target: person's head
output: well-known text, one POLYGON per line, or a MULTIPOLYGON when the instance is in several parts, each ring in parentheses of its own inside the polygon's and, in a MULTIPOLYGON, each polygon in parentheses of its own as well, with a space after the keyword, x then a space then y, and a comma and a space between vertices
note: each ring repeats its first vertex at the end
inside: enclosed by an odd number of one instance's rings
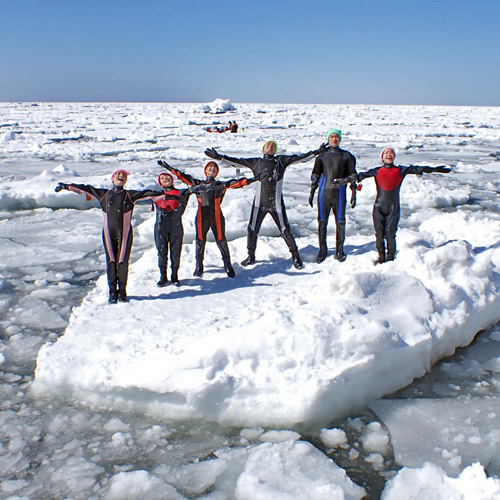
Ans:
POLYGON ((161 187, 165 189, 171 188, 173 186, 174 180, 173 176, 169 173, 167 172, 163 172, 159 174, 158 178, 158 182, 161 187))
POLYGON ((264 154, 270 155, 274 155, 277 153, 278 149, 278 145, 276 141, 274 140, 269 140, 264 143, 262 150, 264 154))
POLYGON ((129 172, 123 169, 118 169, 112 173, 111 178, 112 181, 115 186, 123 187, 127 181, 128 180, 129 172))
POLYGON ((386 147, 382 150, 381 155, 381 159, 384 164, 389 165, 393 164, 396 156, 395 150, 391 147, 386 147))
POLYGON ((338 147, 342 139, 342 132, 340 129, 330 128, 328 131, 327 135, 327 139, 330 146, 334 147, 338 147))
POLYGON ((211 177, 215 178, 218 174, 219 172, 219 168, 216 162, 214 161, 210 161, 205 165, 204 172, 207 177, 211 177))

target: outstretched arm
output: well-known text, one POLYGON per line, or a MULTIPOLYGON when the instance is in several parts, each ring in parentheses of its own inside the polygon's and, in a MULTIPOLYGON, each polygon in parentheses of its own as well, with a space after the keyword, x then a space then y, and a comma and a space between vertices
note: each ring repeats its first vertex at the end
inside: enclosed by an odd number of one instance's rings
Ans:
POLYGON ((88 201, 92 197, 99 200, 103 197, 107 190, 108 189, 96 188, 90 185, 77 184, 69 183, 65 183, 59 182, 55 189, 55 192, 59 192, 64 189, 65 189, 78 194, 82 194, 85 193, 88 197, 88 201))
POLYGON ((411 165, 409 166, 400 166, 401 174, 403 175, 412 174, 421 175, 424 173, 447 173, 451 172, 451 168, 447 167, 443 165, 437 167, 423 166, 415 166, 411 165))
POLYGON ((237 165, 252 169, 254 168, 259 158, 236 158, 225 155, 221 155, 214 148, 210 148, 205 150, 205 154, 212 159, 221 161, 231 166, 237 165))
POLYGON ((194 186, 198 184, 203 181, 196 179, 192 176, 172 167, 166 162, 162 160, 158 160, 158 164, 169 171, 174 175, 180 180, 186 184, 190 186, 194 186))

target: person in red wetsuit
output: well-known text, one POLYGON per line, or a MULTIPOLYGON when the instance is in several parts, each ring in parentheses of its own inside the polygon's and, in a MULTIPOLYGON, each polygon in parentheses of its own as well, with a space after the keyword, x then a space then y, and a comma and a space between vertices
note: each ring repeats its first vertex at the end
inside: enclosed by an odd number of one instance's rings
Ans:
MULTIPOLYGON (((133 239, 132 223, 131 223, 134 206, 137 201, 165 196, 161 191, 147 190, 138 191, 124 189, 130 172, 120 169, 113 172, 111 178, 113 185, 112 189, 102 188, 96 188, 90 185, 58 183, 56 193, 64 189, 80 194, 85 193, 99 202, 104 215, 103 236, 103 241, 106 254, 107 274, 109 289, 109 303, 115 303, 119 301, 124 302, 128 301, 126 290, 129 261, 133 239)), ((179 200, 179 196, 170 196, 170 198, 179 200)))
POLYGON ((204 269, 203 265, 207 233, 210 228, 215 236, 217 245, 221 253, 226 273, 230 277, 235 277, 235 272, 231 263, 229 248, 225 235, 225 220, 221 208, 221 204, 227 190, 245 186, 260 179, 261 177, 233 179, 226 181, 215 181, 219 168, 216 162, 210 160, 206 165, 204 171, 206 176, 205 180, 196 179, 192 176, 174 168, 160 159, 157 163, 171 172, 179 179, 191 187, 191 192, 196 194, 198 205, 195 223, 196 227, 196 264, 194 276, 202 277, 204 269))
POLYGON ((189 189, 179 190, 175 189, 173 175, 169 172, 162 172, 158 177, 158 182, 164 191, 165 195, 178 195, 182 199, 182 203, 174 199, 169 199, 165 196, 159 198, 155 200, 156 209, 156 220, 154 232, 155 243, 158 251, 158 265, 160 272, 160 279, 156 286, 163 287, 169 284, 167 276, 167 267, 169 250, 170 250, 171 272, 171 281, 175 286, 180 286, 180 282, 178 276, 184 231, 182 223, 182 215, 184 214, 188 199, 191 193, 189 189))
POLYGON ((400 191, 403 180, 409 174, 415 174, 420 175, 433 172, 448 173, 451 169, 445 166, 432 167, 428 166, 398 166, 394 165, 396 154, 394 149, 390 147, 385 147, 381 154, 382 165, 366 171, 349 176, 345 179, 336 180, 332 182, 332 187, 339 187, 348 183, 359 182, 368 177, 374 177, 376 185, 377 193, 373 209, 373 220, 375 232, 378 258, 374 263, 378 264, 394 260, 396 252, 396 234, 400 217, 400 191))

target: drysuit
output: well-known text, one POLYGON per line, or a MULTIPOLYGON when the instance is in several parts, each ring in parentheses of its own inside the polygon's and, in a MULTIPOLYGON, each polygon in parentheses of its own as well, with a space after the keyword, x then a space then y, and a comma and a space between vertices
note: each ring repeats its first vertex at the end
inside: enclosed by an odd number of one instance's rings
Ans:
POLYGON ((180 180, 193 188, 189 190, 197 196, 198 208, 195 221, 196 231, 196 265, 194 275, 202 277, 204 270, 203 264, 208 230, 211 229, 222 256, 225 270, 229 277, 234 277, 235 273, 231 263, 229 248, 225 234, 225 219, 221 209, 221 204, 228 189, 240 188, 253 182, 258 179, 248 179, 244 177, 239 179, 233 179, 226 181, 217 181, 212 177, 208 177, 204 180, 196 179, 192 176, 160 162, 160 164, 169 170, 180 180))
POLYGON ((450 169, 443 166, 436 167, 424 166, 397 166, 393 164, 385 164, 382 166, 376 167, 365 172, 359 173, 347 179, 347 182, 354 180, 359 182, 366 178, 374 177, 376 185, 377 193, 373 209, 373 220, 376 239, 376 246, 379 257, 377 263, 381 263, 394 260, 396 251, 396 234, 400 217, 400 191, 402 183, 405 177, 410 174, 420 175, 433 172, 448 173, 450 169))
POLYGON ((156 219, 154 231, 155 242, 158 252, 158 265, 160 272, 160 280, 157 285, 162 286, 168 283, 167 276, 167 267, 169 250, 170 250, 171 272, 171 281, 178 285, 179 283, 178 276, 184 231, 182 223, 182 217, 185 211, 188 198, 190 194, 189 190, 178 190, 172 187, 164 190, 165 195, 155 201, 156 209, 156 219), (170 199, 166 199, 166 195, 177 195, 182 199, 182 203, 176 200, 170 199))
POLYGON ((291 231, 287 216, 282 192, 283 188, 284 174, 287 167, 294 163, 311 159, 318 151, 311 151, 307 153, 292 155, 274 155, 264 154, 262 158, 237 158, 221 155, 221 160, 228 164, 244 166, 251 169, 255 176, 262 176, 253 201, 248 227, 247 242, 248 258, 243 261, 241 265, 247 265, 255 262, 255 254, 258 236, 264 218, 268 213, 272 217, 287 245, 291 254, 295 267, 302 268, 302 263, 295 240, 291 231))
POLYGON ((131 220, 135 203, 140 200, 151 199, 163 196, 162 192, 150 190, 137 191, 124 189, 123 187, 115 186, 111 189, 97 188, 90 185, 76 184, 61 184, 61 188, 80 194, 84 193, 96 199, 99 203, 104 215, 103 234, 103 241, 106 255, 108 284, 110 293, 110 299, 116 297, 118 288, 118 297, 122 300, 127 300, 126 290, 129 261, 133 239, 133 234, 131 220))
MULTIPOLYGON (((318 264, 327 257, 327 229, 330 212, 334 212, 336 227, 336 259, 345 261, 344 247, 346 219, 346 185, 334 190, 332 186, 332 181, 356 174, 356 158, 349 152, 338 147, 331 147, 317 156, 311 176, 311 191, 309 200, 311 207, 315 191, 319 188, 317 203, 318 207, 318 235, 320 248, 317 259, 318 264)), ((356 186, 354 182, 351 186, 352 193, 351 198, 351 205, 353 209, 356 201, 356 186)))

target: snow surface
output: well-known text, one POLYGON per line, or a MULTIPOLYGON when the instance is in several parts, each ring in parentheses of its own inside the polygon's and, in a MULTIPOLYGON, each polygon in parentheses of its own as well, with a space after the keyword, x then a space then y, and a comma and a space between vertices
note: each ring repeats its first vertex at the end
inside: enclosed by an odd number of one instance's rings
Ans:
MULTIPOLYGON (((131 267, 128 290, 131 300, 129 304, 108 305, 105 275, 71 315, 64 335, 40 348, 32 394, 63 396, 97 408, 138 412, 159 419, 210 421, 243 428, 241 440, 264 438, 262 443, 239 449, 220 448, 213 460, 182 468, 180 476, 170 469, 121 471, 110 480, 108 497, 184 498, 179 492, 197 496, 215 484, 211 498, 361 498, 363 494, 330 459, 299 438, 301 430, 323 428, 320 437, 327 448, 346 447, 346 436, 341 429, 327 429, 328 423, 405 386, 428 371, 435 362, 471 342, 477 332, 499 321, 500 218, 498 214, 498 131, 500 119, 497 108, 466 108, 442 108, 353 106, 233 105, 225 101, 223 123, 234 117, 242 128, 239 134, 206 134, 202 127, 215 123, 198 105, 57 104, 3 105, 10 115, 0 129, 1 156, 4 160, 0 188, 1 211, 38 209, 58 222, 65 246, 56 250, 69 269, 77 267, 91 241, 99 239, 101 216, 95 205, 72 193, 52 191, 58 182, 82 182, 105 187, 117 163, 132 172, 127 188, 136 189, 155 187, 158 157, 201 178, 207 146, 233 156, 258 156, 265 139, 276 138, 282 155, 302 152, 320 146, 330 125, 343 128, 343 146, 358 156, 358 172, 376 166, 382 146, 396 146, 398 164, 453 165, 453 173, 407 177, 401 192, 403 214, 397 238, 398 252, 395 262, 373 267, 375 252, 371 213, 375 190, 372 179, 364 181, 355 210, 348 209, 346 261, 339 264, 331 254, 323 264, 317 265, 316 212, 307 203, 311 163, 290 167, 285 176, 285 205, 305 265, 303 270, 294 270, 285 244, 270 219, 265 222, 258 243, 256 264, 244 269, 237 263, 246 256, 246 229, 253 193, 252 187, 228 193, 222 205, 237 278, 226 278, 216 244, 208 242, 203 279, 194 278, 194 199, 184 215, 185 236, 180 275, 182 287, 157 288, 156 250, 153 244, 154 214, 135 216, 136 242, 151 245, 131 267), (8 163, 28 158, 37 160, 20 173, 8 163), (490 209, 469 208, 480 190, 490 209), (75 213, 81 224, 66 227, 63 212, 75 213), (189 485, 194 474, 199 486, 189 493, 189 485), (56 167, 44 168, 47 161, 60 163, 56 167)), ((475 498, 466 492, 471 484, 484 491, 484 498, 497 498, 500 481, 485 477, 483 469, 499 453, 500 435, 490 432, 487 447, 482 446, 481 422, 461 420, 448 425, 447 439, 435 440, 437 466, 424 463, 410 453, 413 444, 405 442, 405 418, 421 419, 426 405, 379 401, 371 405, 389 427, 397 459, 407 466, 388 484, 382 498, 426 498, 431 484, 442 483, 443 498, 475 498), (459 454, 449 443, 464 440, 469 448, 459 454)), ((71 272, 48 292, 33 290, 19 307, 18 321, 58 329, 67 324, 50 306, 50 297, 56 297, 58 288, 70 287, 71 272)), ((75 491, 84 492, 96 486, 92 478, 100 474, 99 465, 75 457, 60 474, 75 477, 75 491)), ((375 466, 383 462, 390 437, 376 421, 366 429, 361 443, 375 466)), ((35 253, 41 269, 48 257, 31 246, 11 241, 4 250, 9 260, 35 253)), ((22 479, 1 481, 2 491, 12 494, 26 487, 22 479)), ((112 439, 116 447, 127 446, 127 432, 118 425, 112 439)), ((498 419, 495 400, 476 418, 498 419)), ((498 371, 500 356, 488 360, 485 369, 498 371)), ((237 175, 232 167, 222 166, 221 179, 237 175)), ((328 242, 334 248, 334 226, 331 220, 328 242)), ((219 113, 215 100, 205 111, 219 113)), ((443 435, 442 421, 435 424, 443 435)))

